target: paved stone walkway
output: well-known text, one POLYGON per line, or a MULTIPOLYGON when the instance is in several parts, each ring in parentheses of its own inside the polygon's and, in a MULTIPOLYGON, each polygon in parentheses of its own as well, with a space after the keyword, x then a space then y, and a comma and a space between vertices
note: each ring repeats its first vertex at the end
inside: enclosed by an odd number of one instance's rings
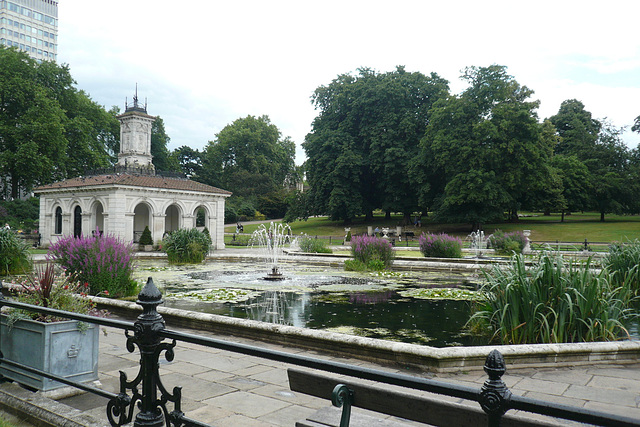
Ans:
MULTIPOLYGON (((173 362, 161 359, 160 368, 163 382, 170 391, 173 386, 183 386, 183 411, 191 418, 217 426, 244 427, 294 426, 296 421, 311 415, 319 408, 330 406, 330 401, 290 392, 286 372, 286 364, 185 343, 178 343, 173 362)), ((556 369, 550 368, 507 371, 504 380, 514 394, 640 418, 640 365, 622 366, 604 364, 600 366, 556 369)), ((139 354, 126 351, 123 331, 103 327, 106 335, 101 334, 99 371, 103 389, 118 393, 119 370, 126 372, 130 380, 138 373, 139 354)), ((309 355, 395 372, 409 373, 456 383, 481 386, 487 377, 481 372, 450 374, 430 374, 411 372, 400 366, 381 366, 357 360, 336 359, 328 355, 305 352, 309 355)), ((106 400, 89 394, 84 394, 60 401, 106 423, 106 400)), ((250 342, 236 337, 229 340, 295 353, 302 351, 270 344, 250 342)), ((557 425, 574 425, 559 420, 557 425)), ((212 334, 197 333, 220 338, 212 334)), ((407 425, 416 425, 407 421, 407 425)))

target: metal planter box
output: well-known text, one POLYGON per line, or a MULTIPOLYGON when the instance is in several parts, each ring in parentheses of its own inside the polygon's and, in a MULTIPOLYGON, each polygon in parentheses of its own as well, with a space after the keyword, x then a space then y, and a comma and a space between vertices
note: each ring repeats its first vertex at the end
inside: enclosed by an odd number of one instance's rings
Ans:
MULTIPOLYGON (((18 320, 10 328, 7 324, 7 317, 3 315, 0 318, 0 349, 5 358, 43 371, 58 375, 73 381, 86 382, 98 379, 98 362, 99 328, 95 325, 89 324, 87 331, 81 331, 78 327, 78 321, 68 321, 49 323, 44 323, 28 320, 18 320)), ((41 390, 48 391, 65 386, 65 384, 32 374, 20 369, 0 364, 0 374, 21 384, 41 390)))

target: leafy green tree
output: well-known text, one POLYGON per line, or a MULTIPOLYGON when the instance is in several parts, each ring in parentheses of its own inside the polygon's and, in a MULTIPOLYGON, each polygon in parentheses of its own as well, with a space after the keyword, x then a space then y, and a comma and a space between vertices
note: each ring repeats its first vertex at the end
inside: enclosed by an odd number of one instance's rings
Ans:
POLYGON ((180 170, 187 176, 197 180, 200 177, 202 168, 202 154, 196 149, 186 146, 181 146, 173 151, 171 155, 178 162, 180 170))
POLYGON ((388 212, 401 210, 407 217, 419 207, 415 194, 416 189, 408 174, 409 163, 417 153, 418 144, 428 122, 430 109, 434 102, 448 93, 448 82, 434 73, 428 76, 418 73, 407 72, 403 67, 398 67, 393 72, 379 73, 367 68, 360 68, 357 75, 341 74, 328 85, 317 88, 312 98, 314 105, 319 112, 303 145, 307 155, 306 170, 310 194, 309 200, 312 211, 316 213, 327 213, 333 218, 348 222, 358 215, 364 214, 370 218, 374 209, 381 208, 388 212))
POLYGON ((287 175, 294 169, 295 145, 289 137, 282 139, 279 129, 271 123, 268 116, 255 117, 248 116, 244 118, 238 119, 221 130, 216 136, 216 140, 209 143, 205 149, 203 161, 212 177, 219 177, 222 184, 227 186, 230 191, 240 190, 236 187, 229 187, 228 183, 235 183, 234 175, 246 173, 256 176, 261 175, 275 187, 282 186, 287 175))
POLYGON ((21 190, 29 190, 38 183, 51 182, 65 173, 59 169, 64 163, 67 146, 67 142, 64 136, 64 112, 57 102, 48 97, 48 90, 37 82, 37 63, 25 54, 13 48, 0 47, 0 167, 3 172, 4 187, 5 191, 4 197, 18 198, 21 190))
POLYGON ((635 118, 634 123, 631 129, 632 131, 640 133, 640 116, 639 116, 635 118))
MULTIPOLYGON (((632 177, 631 153, 623 142, 621 137, 623 129, 617 128, 607 121, 593 119, 591 113, 586 110, 583 104, 579 101, 573 99, 562 102, 558 113, 550 118, 558 130, 561 141, 556 148, 556 153, 574 157, 584 165, 588 174, 587 184, 582 184, 589 189, 585 194, 589 197, 587 208, 594 209, 601 214, 600 219, 604 222, 606 213, 618 213, 633 212, 633 207, 636 203, 633 190, 637 185, 632 177)), ((585 206, 581 201, 578 206, 585 206)))
POLYGON ((176 158, 172 156, 167 147, 170 141, 170 137, 166 133, 163 119, 158 116, 152 124, 151 133, 151 153, 153 157, 153 163, 156 169, 160 171, 170 171, 174 172, 180 170, 180 166, 176 158))
POLYGON ((115 158, 112 151, 112 147, 119 143, 119 123, 113 109, 108 112, 101 106, 94 102, 86 92, 74 88, 75 82, 70 73, 68 65, 59 65, 51 61, 47 61, 38 64, 36 70, 38 83, 47 90, 48 98, 56 101, 64 112, 63 120, 64 136, 67 141, 66 159, 60 166, 65 178, 84 174, 88 170, 109 166, 115 158))
POLYGON ((581 160, 589 158, 591 154, 591 149, 596 143, 602 124, 597 120, 593 119, 591 113, 586 110, 583 103, 575 99, 572 99, 563 101, 557 114, 549 118, 556 128, 561 139, 555 150, 556 154, 575 155, 581 160))
POLYGON ((590 158, 583 161, 591 173, 592 191, 592 205, 600 214, 600 221, 604 222, 606 213, 629 213, 632 205, 634 183, 632 181, 630 167, 631 154, 621 137, 624 128, 617 128, 607 121, 603 121, 596 144, 592 148, 590 158))
POLYGON ((26 200, 18 199, 0 201, 0 224, 8 223, 12 229, 19 229, 23 228, 28 229, 32 229, 35 223, 39 218, 39 198, 32 197, 26 200))
MULTIPOLYGON (((234 197, 249 201, 261 211, 263 207, 259 203, 259 198, 274 193, 279 193, 291 175, 295 172, 295 143, 288 137, 282 138, 279 130, 276 125, 272 124, 268 116, 255 117, 249 116, 236 120, 221 130, 216 136, 216 140, 209 142, 202 154, 202 167, 200 171, 199 179, 208 184, 223 188, 234 193, 234 197)), ((270 210, 272 198, 267 198, 269 206, 263 206, 270 210)))
POLYGON ((82 175, 88 170, 107 167, 112 164, 115 157, 111 147, 119 144, 119 123, 116 118, 113 110, 108 112, 101 106, 92 101, 87 94, 79 90, 75 95, 75 105, 73 110, 67 110, 67 115, 64 125, 66 138, 68 142, 67 157, 65 172, 65 177, 72 177, 82 175))
POLYGON ((432 207, 438 217, 448 222, 466 222, 471 224, 473 229, 481 228, 483 223, 501 219, 506 211, 512 219, 517 219, 517 211, 531 201, 531 192, 544 187, 552 181, 551 171, 547 166, 553 151, 554 140, 545 136, 544 127, 537 120, 538 101, 528 101, 533 92, 525 86, 521 86, 512 76, 508 75, 504 66, 494 65, 487 67, 467 67, 462 77, 469 83, 469 87, 459 96, 452 96, 436 103, 431 113, 431 118, 421 145, 421 150, 412 168, 421 188, 420 193, 422 203, 432 207))
POLYGON ((68 67, 48 61, 39 63, 13 48, 0 47, 0 166, 4 172, 2 178, 3 198, 17 198, 21 192, 28 192, 35 186, 83 174, 86 170, 104 167, 111 163, 119 135, 119 126, 113 110, 108 112, 89 98, 84 92, 76 89, 68 67))
POLYGON ((564 204, 560 206, 561 212, 561 222, 564 222, 565 213, 575 211, 582 211, 589 208, 591 189, 591 176, 587 167, 575 156, 559 155, 554 156, 551 161, 551 165, 556 171, 562 182, 562 192, 564 204))

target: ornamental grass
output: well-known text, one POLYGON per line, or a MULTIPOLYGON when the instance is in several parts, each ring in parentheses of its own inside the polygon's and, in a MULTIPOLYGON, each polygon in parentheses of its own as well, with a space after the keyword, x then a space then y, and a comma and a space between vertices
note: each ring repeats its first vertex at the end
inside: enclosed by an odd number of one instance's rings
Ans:
POLYGON ((58 264, 76 281, 82 284, 88 284, 88 293, 95 295, 101 294, 113 297, 121 297, 130 296, 136 293, 137 285, 132 279, 133 265, 133 248, 131 244, 125 242, 114 236, 103 235, 97 232, 93 236, 67 237, 61 239, 50 246, 47 257, 58 264))
POLYGON ((199 263, 203 261, 210 250, 212 241, 209 235, 195 228, 190 229, 178 229, 169 234, 164 240, 164 247, 167 254, 169 264, 178 264, 199 263))
POLYGON ((21 274, 30 271, 32 267, 28 244, 21 239, 13 230, 3 227, 0 231, 0 275, 15 274, 21 274))
POLYGON ((472 310, 472 315, 466 326, 472 333, 486 335, 494 342, 504 344, 565 343, 615 340, 629 336, 622 322, 634 316, 631 306, 633 295, 629 284, 638 278, 637 266, 621 281, 616 280, 616 275, 605 270, 596 271, 591 268, 589 261, 580 263, 567 261, 557 254, 544 253, 528 268, 522 255, 515 255, 506 269, 495 265, 491 271, 485 273, 486 282, 481 289, 482 299, 472 310))
POLYGON ((633 291, 637 294, 640 290, 640 275, 634 274, 634 270, 640 265, 640 241, 638 239, 625 243, 614 243, 609 246, 608 252, 603 261, 603 266, 608 269, 611 273, 616 273, 615 279, 620 283, 628 281, 633 291), (636 280, 631 279, 630 281, 625 279, 630 275, 636 280))

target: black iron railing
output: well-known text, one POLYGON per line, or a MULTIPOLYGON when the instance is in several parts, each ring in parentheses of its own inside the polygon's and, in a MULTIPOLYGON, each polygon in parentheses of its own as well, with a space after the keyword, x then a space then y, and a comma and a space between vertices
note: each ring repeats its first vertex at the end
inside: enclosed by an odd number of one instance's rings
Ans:
MULTIPOLYGON (((209 425, 189 418, 181 410, 181 387, 175 387, 170 391, 163 385, 159 370, 159 358, 163 354, 167 361, 173 361, 175 344, 180 341, 286 363, 367 380, 455 397, 478 402, 483 410, 488 414, 489 426, 498 426, 503 415, 513 409, 596 425, 611 426, 640 426, 640 421, 632 418, 513 395, 502 380, 505 369, 505 362, 499 351, 495 350, 488 355, 485 365, 485 370, 489 377, 481 389, 435 380, 388 372, 243 344, 187 333, 168 330, 156 307, 163 302, 161 294, 150 279, 139 294, 137 303, 142 306, 143 311, 134 322, 100 318, 21 303, 4 298, 0 291, 0 306, 13 307, 124 330, 126 338, 126 349, 133 353, 137 347, 140 353, 140 369, 134 380, 129 380, 124 372, 120 371, 120 389, 118 393, 109 392, 5 359, 0 352, 0 363, 19 368, 109 399, 106 410, 107 417, 111 426, 121 426, 133 421, 135 426, 206 426, 209 425), (173 410, 167 407, 173 403, 173 410)), ((336 406, 342 405, 345 411, 349 411, 349 389, 340 388, 338 396, 333 398, 336 406)), ((342 426, 348 426, 349 414, 344 412, 342 426)))

